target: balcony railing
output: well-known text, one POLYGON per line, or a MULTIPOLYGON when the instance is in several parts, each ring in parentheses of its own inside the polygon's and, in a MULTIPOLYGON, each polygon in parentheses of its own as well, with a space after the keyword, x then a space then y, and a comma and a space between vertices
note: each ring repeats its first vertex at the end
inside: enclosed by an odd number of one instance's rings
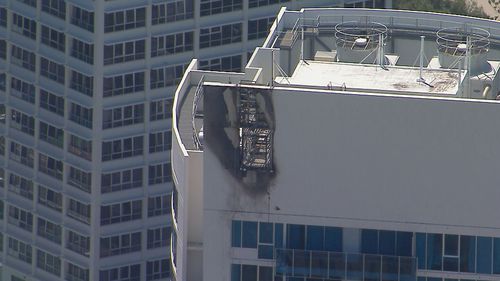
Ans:
POLYGON ((416 281, 416 276, 417 262, 415 257, 399 256, 390 256, 370 254, 348 253, 296 250, 290 249, 276 249, 275 255, 276 263, 276 275, 286 277, 301 277, 326 278, 338 280, 400 281, 416 281))

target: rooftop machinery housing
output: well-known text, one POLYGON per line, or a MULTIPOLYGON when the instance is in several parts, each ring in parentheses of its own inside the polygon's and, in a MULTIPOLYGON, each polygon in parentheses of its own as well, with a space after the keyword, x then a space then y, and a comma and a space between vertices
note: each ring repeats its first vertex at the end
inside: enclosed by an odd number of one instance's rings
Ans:
POLYGON ((388 10, 310 8, 297 11, 281 9, 264 44, 256 49, 243 72, 228 73, 199 70, 198 60, 191 62, 175 94, 173 124, 172 164, 174 184, 172 208, 172 276, 174 280, 279 281, 339 280, 484 281, 500 280, 500 222, 498 214, 500 152, 498 145, 500 134, 499 70, 500 66, 500 22, 460 16, 421 12, 388 10))

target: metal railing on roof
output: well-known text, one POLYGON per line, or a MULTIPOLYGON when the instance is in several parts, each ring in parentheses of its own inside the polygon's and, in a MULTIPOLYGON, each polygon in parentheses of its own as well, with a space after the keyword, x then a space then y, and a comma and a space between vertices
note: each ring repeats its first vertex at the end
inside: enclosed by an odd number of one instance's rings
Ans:
MULTIPOLYGON (((408 34, 416 32, 420 35, 431 35, 435 36, 439 30, 453 28, 468 31, 476 29, 483 29, 491 35, 490 42, 500 45, 500 22, 497 28, 485 25, 481 25, 471 22, 481 19, 473 19, 468 22, 463 22, 448 20, 442 18, 434 19, 431 17, 424 17, 420 18, 407 16, 400 16, 378 15, 374 11, 374 15, 357 16, 355 15, 319 15, 315 17, 301 17, 296 20, 291 28, 286 28, 280 31, 275 31, 276 39, 290 32, 292 37, 286 39, 291 40, 292 45, 295 43, 301 33, 304 29, 313 28, 319 31, 334 31, 334 27, 339 24, 355 21, 362 22, 376 22, 387 26, 390 33, 401 32, 408 34)), ((435 17, 450 16, 452 15, 440 15, 435 17)))
POLYGON ((198 113, 198 109, 199 105, 200 102, 203 97, 203 85, 205 78, 205 76, 203 75, 197 85, 194 96, 192 110, 192 121, 193 139, 196 149, 201 150, 203 150, 203 144, 200 139, 199 134, 199 132, 197 132, 196 125, 196 118, 199 117, 203 117, 203 115, 198 113))

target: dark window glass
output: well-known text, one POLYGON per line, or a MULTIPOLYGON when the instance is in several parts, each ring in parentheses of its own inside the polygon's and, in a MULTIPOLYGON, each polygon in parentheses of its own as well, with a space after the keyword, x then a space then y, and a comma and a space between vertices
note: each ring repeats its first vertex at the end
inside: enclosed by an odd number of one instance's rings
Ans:
POLYGON ((442 270, 442 234, 428 234, 427 237, 427 269, 436 270, 442 270))
POLYGON ((443 256, 443 270, 446 271, 458 271, 459 266, 458 263, 458 257, 449 257, 445 256, 444 258, 443 256))
POLYGON ((458 242, 459 238, 458 235, 454 235, 446 234, 445 237, 445 244, 444 255, 451 256, 458 256, 458 242))
POLYGON ((426 267, 425 259, 426 253, 426 234, 424 233, 416 233, 416 255, 418 262, 418 268, 421 269, 425 269, 426 267))
POLYGON ((303 225, 296 225, 290 224, 288 225, 287 226, 287 248, 292 249, 304 249, 305 245, 305 226, 303 225))
POLYGON ((400 260, 399 265, 399 270, 400 280, 403 281, 413 281, 415 280, 416 272, 416 266, 415 261, 413 258, 407 257, 400 257, 399 260, 400 260))
POLYGON ((344 280, 345 278, 346 261, 345 254, 343 253, 335 253, 331 252, 333 253, 329 253, 329 278, 339 280, 344 280))
POLYGON ((257 266, 253 265, 242 265, 242 281, 257 281, 257 266))
POLYGON ((243 228, 243 232, 242 247, 245 248, 257 248, 257 222, 251 222, 243 221, 243 225, 242 223, 243 228))
POLYGON ((366 255, 364 258, 364 280, 378 280, 380 279, 381 269, 381 256, 379 255, 366 255))
POLYGON ((309 276, 310 272, 310 251, 306 251, 296 250, 294 253, 293 263, 294 267, 294 275, 298 277, 301 276, 309 276))
POLYGON ((273 277, 273 268, 271 267, 263 266, 259 266, 259 281, 272 281, 273 277))
POLYGON ((241 221, 234 221, 233 219, 232 224, 232 247, 241 247, 241 221))
POLYGON ((279 223, 276 223, 275 226, 275 247, 278 248, 283 248, 283 224, 279 223))
POLYGON ((398 257, 394 256, 382 256, 382 280, 387 281, 398 281, 398 257))
POLYGON ((293 250, 281 249, 277 249, 276 252, 276 274, 279 275, 292 275, 293 273, 293 267, 292 269, 293 261, 293 250))
POLYGON ((397 232, 397 240, 396 251, 396 255, 401 256, 412 256, 412 243, 413 233, 409 232, 397 232))
POLYGON ((363 276, 363 256, 360 254, 348 254, 346 255, 347 267, 347 280, 362 280, 363 276))
POLYGON ((463 272, 475 272, 475 263, 476 243, 476 237, 474 236, 460 236, 460 271, 463 272))
POLYGON ((259 222, 259 243, 273 243, 273 224, 271 223, 265 223, 261 222, 260 224, 259 222))
POLYGON ((361 251, 362 253, 377 254, 378 252, 378 231, 376 230, 363 229, 362 232, 362 244, 361 251))
POLYGON ((379 244, 380 252, 378 253, 385 255, 395 255, 396 247, 396 232, 392 231, 380 231, 379 236, 379 244))
POLYGON ((241 271, 241 265, 237 264, 232 264, 231 267, 231 281, 240 281, 241 271))
POLYGON ((323 250, 324 248, 324 227, 320 226, 307 226, 307 240, 306 249, 309 250, 323 250))
POLYGON ((314 277, 323 278, 327 278, 328 276, 328 253, 326 252, 311 252, 311 276, 314 277))
POLYGON ((492 260, 492 238, 488 237, 477 237, 477 273, 480 273, 491 274, 492 268, 491 270, 492 260))
POLYGON ((500 238, 494 238, 493 258, 493 274, 500 274, 500 238))
POLYGON ((258 258, 261 259, 273 259, 273 253, 274 247, 271 245, 259 245, 258 248, 258 258))
POLYGON ((342 252, 342 248, 343 238, 342 229, 337 227, 326 227, 325 230, 325 250, 327 251, 342 252))

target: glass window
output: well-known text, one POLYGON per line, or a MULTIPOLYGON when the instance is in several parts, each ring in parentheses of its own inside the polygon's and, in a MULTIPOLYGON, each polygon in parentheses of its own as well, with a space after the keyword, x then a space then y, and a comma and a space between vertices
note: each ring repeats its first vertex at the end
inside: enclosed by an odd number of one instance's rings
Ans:
POLYGON ((294 252, 293 259, 293 267, 294 267, 293 271, 295 276, 300 277, 298 276, 303 276, 305 277, 310 275, 310 251, 295 250, 294 252))
POLYGON ((416 275, 416 266, 415 261, 413 258, 407 257, 400 257, 399 270, 400 280, 403 281, 407 281, 414 280, 416 275))
POLYGON ((303 225, 298 225, 290 224, 288 225, 287 226, 287 248, 292 249, 304 249, 305 243, 305 226, 303 225))
POLYGON ((385 281, 398 281, 398 257, 394 256, 382 256, 382 279, 385 281))
POLYGON ((444 239, 444 249, 443 266, 443 270, 448 271, 458 271, 459 266, 458 263, 458 243, 459 239, 458 235, 445 234, 444 239))
POLYGON ((409 232, 397 232, 397 240, 396 251, 396 255, 401 256, 412 256, 413 233, 409 232))
POLYGON ((259 222, 259 243, 273 243, 273 224, 271 223, 265 223, 261 222, 260 224, 259 222))
POLYGON ((307 240, 306 249, 309 250, 323 250, 324 248, 324 227, 320 226, 307 226, 307 240))
POLYGON ((345 255, 344 253, 329 253, 329 278, 333 279, 337 279, 341 280, 345 279, 346 260, 345 255))
POLYGON ((475 263, 476 241, 476 237, 474 236, 462 236, 464 235, 460 236, 460 271, 463 272, 475 272, 475 263))
POLYGON ((257 266, 253 265, 242 265, 242 281, 257 281, 257 266))
POLYGON ((377 254, 378 252, 378 230, 362 229, 361 236, 361 251, 362 253, 377 254))
POLYGON ((325 250, 328 251, 342 252, 343 235, 342 228, 334 227, 325 227, 325 250))
POLYGON ((274 247, 271 245, 259 245, 258 248, 258 258, 261 259, 273 259, 273 253, 274 247))
POLYGON ((237 221, 233 220, 232 223, 232 247, 241 247, 241 221, 237 221))
POLYGON ((492 238, 488 237, 477 237, 477 273, 480 273, 491 274, 492 270, 491 266, 492 264, 492 238))
POLYGON ((363 256, 360 254, 348 254, 346 255, 347 267, 347 279, 350 280, 362 280, 363 276, 363 256))
POLYGON ((365 255, 364 260, 364 280, 378 280, 380 279, 381 269, 381 256, 379 255, 365 255))
POLYGON ((418 262, 418 268, 421 269, 425 269, 426 267, 425 259, 426 255, 426 234, 424 233, 416 233, 416 255, 418 262))
POLYGON ((493 258, 493 274, 500 274, 500 238, 494 238, 493 258))
POLYGON ((279 223, 276 223, 275 226, 275 247, 278 248, 283 248, 283 224, 279 223))
POLYGON ((396 232, 392 231, 386 231, 382 230, 379 234, 379 242, 380 254, 387 255, 395 255, 396 247, 396 232))
POLYGON ((427 269, 436 270, 442 270, 442 234, 428 234, 427 237, 427 269))
POLYGON ((273 268, 271 267, 263 266, 259 266, 259 281, 272 281, 273 279, 273 268))
MULTIPOLYGON (((241 265, 239 264, 232 264, 231 267, 231 281, 240 281, 241 271, 241 265)), ((234 221, 233 222, 234 224, 234 221)))
POLYGON ((327 278, 328 276, 328 252, 311 252, 311 277, 327 278))
POLYGON ((242 246, 244 248, 257 248, 257 222, 253 222, 243 221, 242 227, 243 225, 242 246))
POLYGON ((458 256, 458 242, 459 238, 458 235, 445 234, 445 245, 444 254, 447 256, 458 256))

